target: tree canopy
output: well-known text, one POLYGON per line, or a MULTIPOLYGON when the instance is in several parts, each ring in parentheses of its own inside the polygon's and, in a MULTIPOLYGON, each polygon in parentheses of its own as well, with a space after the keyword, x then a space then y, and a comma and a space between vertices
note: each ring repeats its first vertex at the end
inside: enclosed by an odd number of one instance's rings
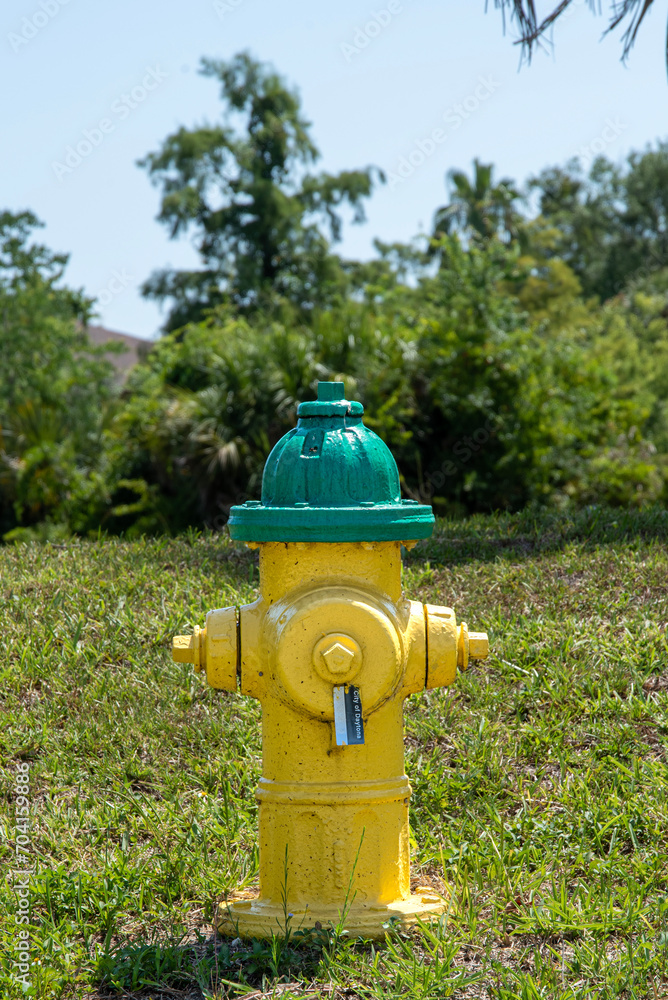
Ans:
POLYGON ((204 58, 200 72, 219 81, 223 110, 223 122, 189 129, 183 126, 165 140, 161 148, 140 161, 163 192, 159 219, 167 226, 171 239, 194 231, 203 269, 192 271, 157 271, 144 285, 145 296, 172 303, 166 328, 171 329, 200 318, 213 306, 226 302, 246 311, 269 306, 278 295, 301 308, 324 302, 343 276, 329 245, 341 238, 342 208, 349 207, 354 223, 364 221, 364 202, 382 173, 370 167, 333 174, 309 172, 319 157, 297 95, 276 72, 242 52, 228 62, 204 58))
POLYGON ((621 167, 602 157, 597 158, 587 175, 575 159, 563 167, 546 169, 530 181, 529 189, 539 196, 539 208, 542 218, 553 227, 555 235, 550 254, 566 261, 581 281, 585 294, 593 294, 604 300, 618 294, 633 278, 639 278, 668 265, 668 143, 662 142, 654 149, 631 153, 625 166, 621 167))
POLYGON ((483 164, 476 158, 473 164, 474 169, 472 182, 462 170, 451 170, 448 174, 451 190, 450 203, 436 211, 434 223, 434 238, 457 231, 462 232, 475 231, 479 237, 488 238, 495 236, 508 240, 517 236, 520 216, 515 206, 521 194, 516 189, 513 181, 507 178, 493 184, 493 164, 483 164))
POLYGON ((55 508, 63 509, 97 464, 100 456, 104 406, 113 394, 112 368, 89 343, 84 330, 94 304, 80 291, 72 289, 62 283, 68 255, 54 253, 45 246, 32 241, 33 230, 42 225, 31 212, 12 213, 0 212, 0 530, 36 523, 48 518, 55 508))

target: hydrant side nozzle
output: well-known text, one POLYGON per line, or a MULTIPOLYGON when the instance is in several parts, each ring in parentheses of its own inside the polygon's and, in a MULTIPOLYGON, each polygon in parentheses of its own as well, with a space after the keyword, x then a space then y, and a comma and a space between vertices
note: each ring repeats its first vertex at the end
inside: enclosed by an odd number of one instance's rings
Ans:
POLYGON ((427 677, 427 632, 424 607, 419 601, 404 601, 400 613, 400 626, 403 633, 406 652, 406 662, 401 691, 402 698, 425 689, 427 677))
POLYGON ((206 619, 205 637, 205 660, 207 680, 210 686, 220 689, 231 691, 237 691, 240 654, 239 628, 237 608, 234 606, 209 612, 206 619))
POLYGON ((206 671, 206 678, 210 686, 221 689, 233 691, 237 690, 240 657, 239 642, 239 629, 236 606, 209 612, 206 619, 206 626, 202 629, 195 625, 192 636, 177 636, 172 639, 172 657, 175 662, 192 663, 195 672, 206 671))
POLYGON ((457 635, 455 612, 450 608, 425 604, 424 608, 427 658, 426 689, 448 686, 456 680, 458 656, 457 635))

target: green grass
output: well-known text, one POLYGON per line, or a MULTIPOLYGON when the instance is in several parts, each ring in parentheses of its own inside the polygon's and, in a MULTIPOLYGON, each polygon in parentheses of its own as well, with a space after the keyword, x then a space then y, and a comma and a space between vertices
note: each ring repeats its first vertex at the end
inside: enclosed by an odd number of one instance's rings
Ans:
POLYGON ((407 772, 412 782, 413 873, 417 881, 451 889, 452 909, 439 925, 405 937, 391 931, 383 948, 323 932, 319 940, 300 944, 298 937, 255 945, 214 940, 211 923, 215 903, 235 886, 252 884, 257 872, 255 785, 260 772, 259 707, 252 701, 208 689, 203 680, 169 658, 170 637, 201 621, 209 608, 252 600, 257 586, 257 556, 219 536, 7 547, 1 550, 2 657, 0 661, 1 855, 6 877, 0 883, 0 997, 201 997, 270 996, 346 998, 406 997, 581 998, 663 998, 668 996, 668 647, 668 512, 629 513, 591 509, 575 516, 534 514, 440 523, 435 537, 405 557, 405 589, 412 598, 453 605, 472 628, 489 630, 493 654, 449 689, 410 698, 406 713, 407 772), (29 762, 31 815, 31 988, 26 994, 12 979, 18 905, 10 869, 15 863, 15 779, 21 763, 29 762))

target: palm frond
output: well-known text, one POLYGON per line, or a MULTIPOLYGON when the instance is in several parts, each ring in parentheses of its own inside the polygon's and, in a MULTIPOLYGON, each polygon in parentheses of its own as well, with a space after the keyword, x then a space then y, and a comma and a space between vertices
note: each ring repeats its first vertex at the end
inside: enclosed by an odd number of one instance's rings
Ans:
MULTIPOLYGON (((534 0, 494 0, 494 8, 501 10, 504 33, 507 26, 507 19, 517 27, 519 35, 514 44, 521 45, 523 57, 530 61, 535 47, 544 45, 547 32, 576 0, 560 0, 546 17, 539 19, 534 0)), ((622 37, 622 60, 626 60, 636 39, 640 27, 655 0, 611 0, 610 22, 605 32, 606 35, 618 27, 624 22, 628 22, 622 37)), ((593 13, 601 14, 601 0, 588 0, 588 4, 593 13)), ((668 64, 668 37, 666 47, 666 56, 668 64)))

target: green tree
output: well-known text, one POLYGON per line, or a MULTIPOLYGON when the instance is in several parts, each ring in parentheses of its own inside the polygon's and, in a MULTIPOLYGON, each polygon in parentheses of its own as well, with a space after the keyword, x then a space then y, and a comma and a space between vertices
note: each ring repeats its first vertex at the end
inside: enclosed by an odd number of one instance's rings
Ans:
POLYGON ((46 403, 59 399, 72 373, 74 362, 73 348, 88 343, 83 329, 90 315, 92 304, 82 293, 60 285, 68 259, 67 255, 54 253, 43 245, 31 241, 32 230, 42 225, 31 212, 11 213, 5 210, 0 216, 0 417, 5 417, 27 399, 38 398, 46 403))
POLYGON ((33 230, 41 224, 31 212, 14 213, 0 212, 0 534, 20 524, 29 525, 50 518, 60 519, 71 495, 99 461, 105 404, 114 394, 113 369, 89 343, 85 329, 93 304, 83 293, 61 284, 68 258, 32 241, 33 230))
POLYGON ((166 326, 170 330, 202 317, 208 309, 225 302, 246 311, 269 306, 278 298, 285 298, 300 310, 327 301, 344 278, 338 260, 330 251, 330 240, 339 240, 342 226, 341 207, 348 205, 356 223, 364 220, 363 200, 370 195, 375 177, 383 177, 371 168, 334 174, 308 172, 319 156, 297 96, 274 71, 242 52, 228 62, 203 59, 201 73, 219 81, 225 109, 222 123, 190 129, 182 127, 167 138, 160 149, 139 161, 163 192, 159 219, 168 227, 171 239, 194 231, 203 268, 192 271, 160 271, 152 275, 142 290, 147 297, 172 303, 166 326), (320 226, 323 219, 329 224, 329 240, 320 226))
POLYGON ((483 164, 476 158, 473 163, 474 168, 472 181, 463 171, 451 170, 447 176, 450 186, 450 202, 436 211, 434 225, 434 238, 438 240, 442 236, 457 232, 467 235, 475 234, 486 239, 495 236, 507 241, 517 236, 520 217, 515 206, 520 196, 512 180, 505 178, 495 184, 493 178, 494 168, 492 164, 483 164))
POLYGON ((529 182, 529 190, 538 193, 542 224, 552 227, 555 237, 547 254, 568 264, 580 280, 585 295, 595 295, 604 301, 624 290, 628 283, 668 266, 668 143, 660 142, 657 148, 630 154, 625 167, 621 168, 602 157, 596 159, 586 175, 577 160, 572 160, 564 167, 547 168, 529 182))

